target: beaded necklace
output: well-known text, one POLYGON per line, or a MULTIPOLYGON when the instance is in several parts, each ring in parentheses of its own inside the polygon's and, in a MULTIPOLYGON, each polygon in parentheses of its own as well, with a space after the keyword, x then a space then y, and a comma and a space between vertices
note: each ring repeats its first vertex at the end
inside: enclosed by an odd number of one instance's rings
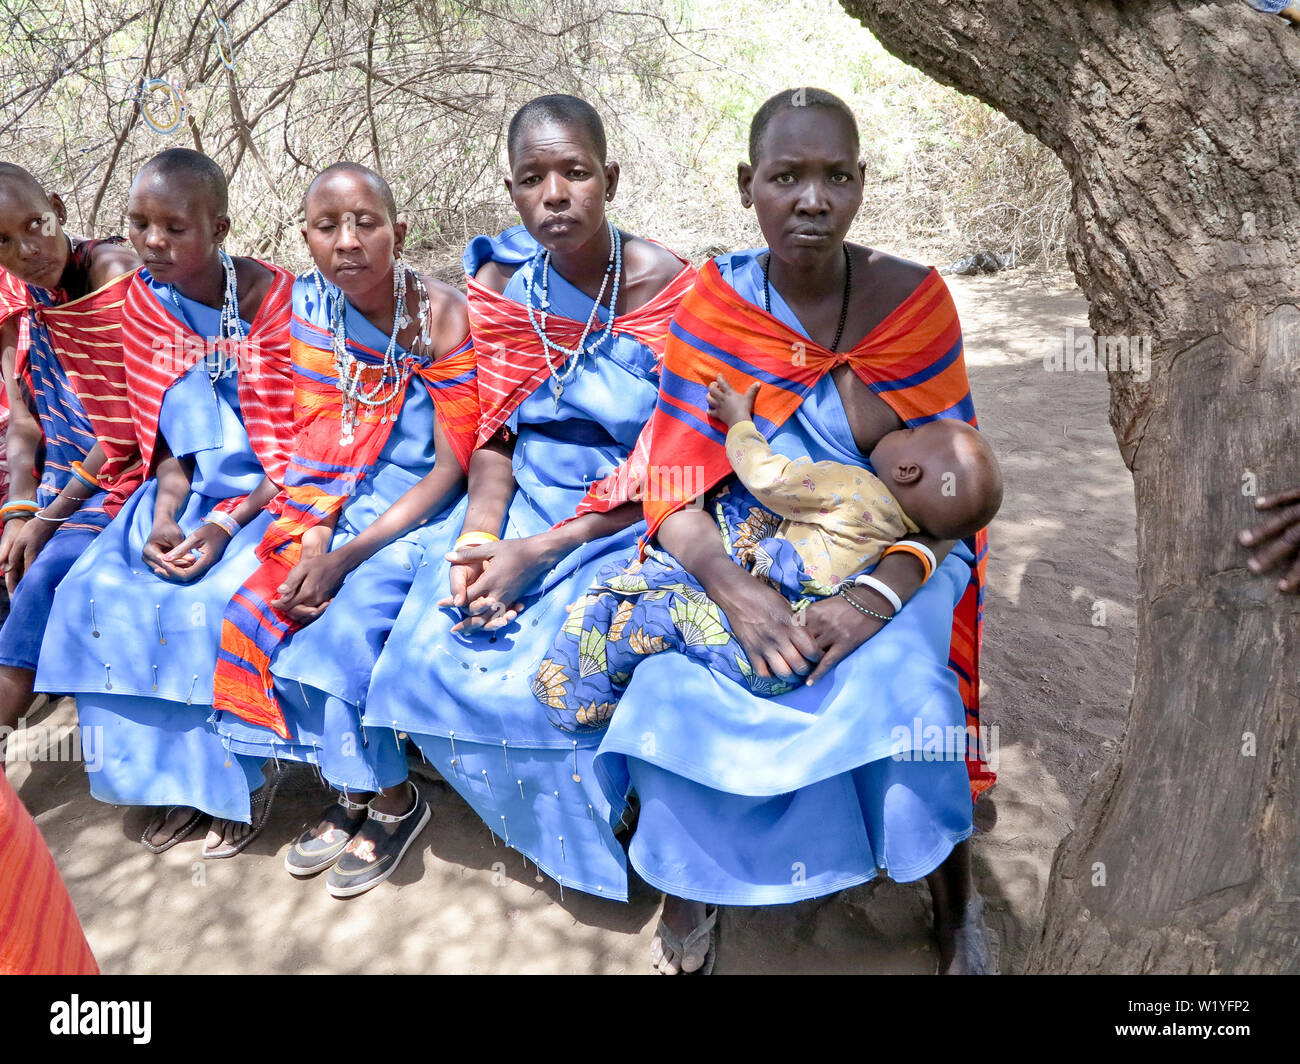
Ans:
POLYGON ((428 291, 419 275, 395 261, 393 269, 394 309, 393 326, 381 366, 373 367, 355 358, 348 349, 345 316, 346 297, 340 292, 327 294, 319 268, 313 273, 320 301, 328 306, 329 328, 337 376, 337 386, 343 398, 341 420, 340 445, 354 443, 359 407, 371 409, 381 408, 380 424, 396 421, 405 387, 417 359, 399 355, 398 335, 411 321, 406 312, 406 291, 408 281, 413 279, 420 296, 418 318, 421 328, 416 343, 427 351, 432 346, 428 291), (369 377, 369 385, 363 379, 363 374, 369 377))
POLYGON ((606 333, 612 335, 622 272, 622 234, 607 220, 610 237, 610 257, 598 292, 578 343, 574 348, 565 347, 550 338, 546 330, 546 321, 549 304, 549 271, 551 252, 546 250, 543 260, 539 302, 535 302, 534 294, 539 288, 534 285, 535 267, 525 276, 526 306, 531 326, 543 345, 543 353, 551 374, 551 386, 557 409, 565 385, 576 378, 587 355, 593 355, 595 348, 606 333), (608 319, 597 329, 593 330, 611 275, 613 280, 608 319), (551 356, 552 350, 561 355, 560 364, 556 365, 551 356))
MULTIPOLYGON (((846 323, 852 285, 852 259, 847 244, 843 245, 846 270, 846 276, 842 302, 841 312, 835 337, 829 348, 831 352, 837 352, 846 323)), ((770 302, 769 271, 771 256, 770 251, 763 264, 764 302, 764 310, 770 314, 770 302)))
MULTIPOLYGON (((205 345, 204 358, 205 369, 213 388, 220 378, 235 371, 238 366, 238 349, 246 338, 239 312, 236 272, 232 260, 224 249, 219 248, 218 252, 224 275, 224 292, 220 315, 219 344, 205 345), (230 349, 230 341, 234 341, 234 350, 230 349)), ((175 286, 169 283, 167 287, 170 298, 184 320, 184 315, 175 286)))

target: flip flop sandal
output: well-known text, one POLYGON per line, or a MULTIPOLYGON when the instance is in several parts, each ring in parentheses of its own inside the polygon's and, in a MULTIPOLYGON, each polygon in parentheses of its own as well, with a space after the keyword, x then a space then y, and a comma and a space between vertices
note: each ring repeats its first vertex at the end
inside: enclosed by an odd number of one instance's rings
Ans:
POLYGON ((281 778, 279 774, 250 795, 251 829, 244 837, 233 843, 220 843, 216 849, 209 849, 206 842, 201 855, 206 859, 223 859, 235 856, 255 840, 266 825, 281 778))
POLYGON ((431 818, 431 808, 416 789, 413 805, 407 813, 400 815, 383 814, 369 807, 366 821, 358 835, 360 845, 343 853, 328 875, 327 888, 330 894, 337 898, 351 897, 368 891, 391 876, 409 847, 431 818), (380 827, 368 831, 370 820, 380 824, 399 824, 398 828, 390 835, 380 827))
POLYGON ((705 919, 689 933, 684 941, 679 938, 661 918, 655 933, 662 941, 665 947, 675 955, 679 969, 678 974, 685 975, 711 975, 714 968, 720 936, 720 928, 718 924, 719 908, 706 909, 705 919), (696 971, 686 972, 680 968, 680 963, 687 954, 692 952, 704 936, 709 936, 709 944, 703 964, 696 971))
POLYGON ((173 812, 188 807, 182 806, 171 806, 165 808, 160 816, 156 814, 146 827, 140 839, 142 845, 152 854, 161 854, 187 838, 198 826, 208 814, 194 808, 190 817, 181 825, 161 844, 152 844, 149 839, 162 827, 173 812))
POLYGON ((296 877, 307 877, 318 873, 330 867, 337 861, 353 838, 365 824, 366 818, 353 820, 343 815, 343 811, 366 811, 369 807, 364 803, 353 802, 341 793, 334 804, 327 809, 321 818, 332 826, 322 835, 314 834, 314 829, 310 829, 299 836, 286 855, 284 864, 287 871, 296 877))

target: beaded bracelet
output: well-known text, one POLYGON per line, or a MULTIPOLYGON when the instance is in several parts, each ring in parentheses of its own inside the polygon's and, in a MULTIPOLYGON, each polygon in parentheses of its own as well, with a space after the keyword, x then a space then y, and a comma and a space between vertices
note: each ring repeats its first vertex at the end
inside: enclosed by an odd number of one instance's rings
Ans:
POLYGON ((214 511, 203 519, 203 523, 213 524, 221 528, 232 538, 236 536, 242 527, 230 514, 222 511, 214 511))
POLYGON ((487 531, 472 531, 464 533, 455 541, 453 549, 457 549, 463 546, 473 546, 482 545, 491 542, 499 542, 500 537, 487 531))
POLYGON ((888 547, 884 552, 884 556, 894 553, 906 553, 916 558, 921 564, 924 570, 923 583, 929 579, 937 565, 933 552, 923 544, 912 540, 899 540, 888 547))
POLYGON ((848 589, 845 589, 839 593, 850 605, 861 613, 879 620, 885 622, 892 620, 892 616, 886 616, 861 605, 848 594, 848 589))
POLYGON ((81 462, 77 461, 73 461, 70 466, 70 470, 73 476, 83 484, 96 492, 100 490, 100 484, 97 476, 87 472, 81 462))

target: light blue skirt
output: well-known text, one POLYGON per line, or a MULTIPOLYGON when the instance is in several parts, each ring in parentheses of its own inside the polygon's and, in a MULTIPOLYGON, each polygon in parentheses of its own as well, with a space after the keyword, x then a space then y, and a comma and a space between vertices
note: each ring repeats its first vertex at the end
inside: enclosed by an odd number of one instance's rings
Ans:
MULTIPOLYGON (((337 789, 359 794, 397 785, 408 777, 404 743, 391 728, 363 726, 361 714, 372 672, 416 576, 423 555, 418 536, 449 539, 452 532, 437 520, 427 528, 410 532, 381 549, 349 574, 331 604, 319 618, 297 632, 277 651, 272 663, 276 697, 293 739, 286 741, 269 729, 224 712, 213 716, 214 726, 236 753, 316 765, 326 782, 337 789)), ((334 532, 330 550, 337 549, 357 535, 346 526, 334 532)))
MULTIPOLYGON (((36 680, 36 690, 76 693, 81 727, 98 729, 104 755, 99 770, 90 773, 92 794, 102 801, 125 805, 188 805, 221 818, 250 822, 249 793, 261 784, 261 758, 248 760, 233 756, 207 722, 211 711, 213 679, 224 606, 258 564, 254 551, 271 519, 265 512, 239 530, 216 565, 194 583, 176 583, 157 577, 142 560, 142 551, 152 531, 157 482, 151 479, 139 488, 62 581, 51 611, 36 680)), ((177 523, 185 534, 193 532, 220 501, 192 492, 177 523)))
POLYGON ((628 791, 636 792, 641 810, 628 856, 643 879, 673 896, 726 905, 772 905, 826 895, 886 873, 900 883, 931 873, 972 830, 972 809, 965 758, 965 717, 955 677, 947 666, 952 614, 970 579, 965 549, 959 545, 892 621, 815 685, 768 699, 678 653, 650 656, 635 672, 599 749, 596 771, 616 812, 628 791))
MULTIPOLYGON (((585 543, 560 560, 527 597, 518 619, 496 633, 451 633, 460 611, 433 605, 449 593, 450 563, 443 557, 450 546, 445 536, 426 538, 424 558, 371 683, 363 719, 367 724, 408 733, 424 757, 474 809, 491 831, 565 886, 625 901, 627 896, 626 859, 613 830, 619 818, 596 779, 592 762, 600 736, 571 736, 552 727, 532 690, 538 667, 567 615, 566 606, 580 599, 605 563, 630 556, 645 524, 640 523, 613 535, 585 543)), ((522 491, 513 500, 504 538, 527 535, 544 528, 522 491)), ((463 500, 447 522, 458 534, 466 504, 463 500)))

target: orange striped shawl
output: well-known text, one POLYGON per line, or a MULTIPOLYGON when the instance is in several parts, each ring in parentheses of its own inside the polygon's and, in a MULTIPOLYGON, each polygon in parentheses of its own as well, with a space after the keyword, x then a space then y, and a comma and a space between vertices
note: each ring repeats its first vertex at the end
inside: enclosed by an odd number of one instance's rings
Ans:
MULTIPOLYGON (((98 473, 100 485, 108 494, 103 507, 113 516, 143 480, 143 470, 132 424, 123 354, 122 320, 126 294, 135 272, 124 274, 85 296, 54 306, 40 305, 20 281, 0 269, 0 321, 25 310, 47 327, 53 348, 107 456, 98 473)), ((22 374, 25 350, 20 344, 15 373, 22 374)))
MULTIPOLYGON (((733 474, 725 449, 726 426, 708 413, 707 388, 720 372, 739 392, 760 381, 753 421, 768 439, 793 414, 820 378, 834 366, 844 363, 910 427, 941 417, 955 417, 976 424, 963 355, 960 324, 947 287, 933 267, 917 288, 849 352, 835 353, 813 342, 738 295, 712 260, 699 274, 694 288, 683 300, 673 320, 665 353, 660 392, 650 431, 649 489, 644 503, 648 528, 642 551, 667 516, 733 474), (663 470, 700 469, 702 476, 666 476, 663 470)), ((978 735, 979 682, 978 671, 987 535, 982 531, 968 543, 976 559, 968 587, 954 614, 949 666, 957 679, 972 735, 978 735)), ((996 778, 983 760, 967 759, 973 796, 992 786, 996 778)))

